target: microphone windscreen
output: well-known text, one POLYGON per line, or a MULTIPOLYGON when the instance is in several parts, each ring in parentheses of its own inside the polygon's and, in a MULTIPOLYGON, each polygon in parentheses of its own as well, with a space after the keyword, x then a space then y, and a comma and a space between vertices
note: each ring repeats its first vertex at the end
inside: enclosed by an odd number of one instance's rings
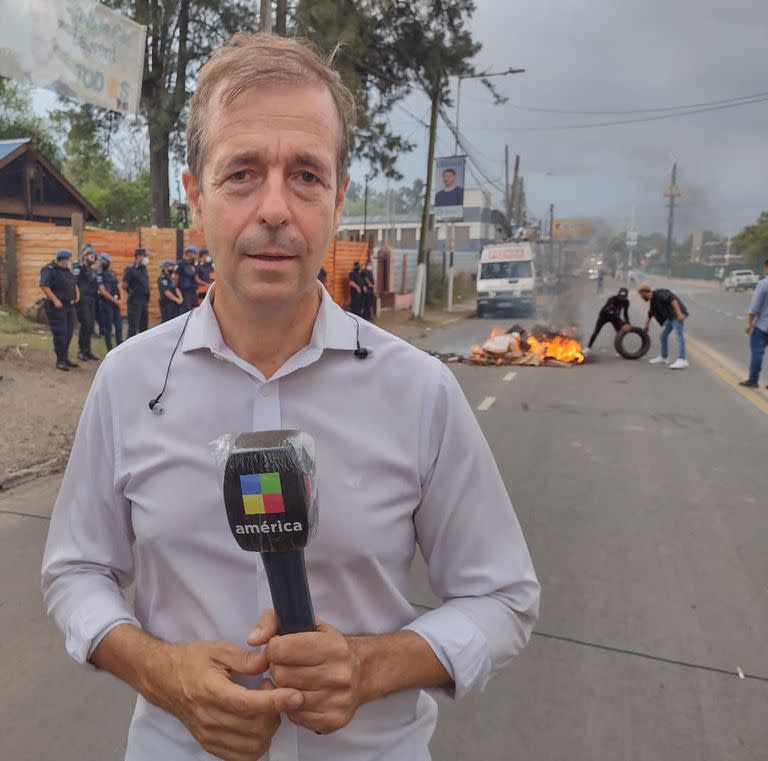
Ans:
POLYGON ((260 552, 281 552, 303 549, 317 528, 316 470, 313 439, 303 432, 290 430, 242 433, 230 443, 225 467, 223 491, 229 525, 235 539, 243 550, 260 552))

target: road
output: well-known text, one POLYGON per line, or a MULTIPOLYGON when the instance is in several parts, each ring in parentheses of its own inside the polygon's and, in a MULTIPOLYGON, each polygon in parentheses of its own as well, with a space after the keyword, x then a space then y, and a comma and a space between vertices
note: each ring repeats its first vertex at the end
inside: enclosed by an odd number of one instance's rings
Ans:
MULTIPOLYGON (((639 761, 765 761, 768 744, 768 682, 753 677, 768 677, 768 555, 766 551, 768 475, 764 463, 768 415, 694 355, 689 371, 679 372, 621 359, 613 354, 609 327, 586 364, 577 368, 487 368, 452 365, 490 442, 521 521, 543 588, 541 617, 529 648, 481 694, 457 704, 441 699, 441 719, 431 747, 436 760, 639 761)), ((39 561, 58 478, 52 476, 0 495, 1 646, 0 731, 3 758, 26 761, 120 758, 132 700, 130 692, 110 678, 73 667, 63 654, 60 637, 42 615, 39 594, 39 561)), ((590 325, 599 302, 590 283, 542 306, 540 319, 590 325)), ((433 333, 420 344, 431 350, 459 351, 480 340, 494 324, 508 325, 513 319, 469 320, 433 333)), ((713 311, 711 332, 723 352, 729 344, 727 325, 732 324, 734 347, 744 340, 739 323, 713 311)), ((412 601, 422 606, 436 605, 419 561, 412 572, 412 601)), ((692 302, 691 330, 704 343, 704 310, 692 302)))

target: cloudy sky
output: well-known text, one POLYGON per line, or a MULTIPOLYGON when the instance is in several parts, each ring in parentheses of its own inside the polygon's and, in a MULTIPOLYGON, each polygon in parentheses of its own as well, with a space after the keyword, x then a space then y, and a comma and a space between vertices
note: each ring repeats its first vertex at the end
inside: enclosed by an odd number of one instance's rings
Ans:
MULTIPOLYGON (((553 202, 558 216, 599 216, 622 228, 635 204, 637 226, 642 233, 666 229, 665 191, 673 158, 678 162, 681 191, 678 239, 698 228, 738 232, 768 206, 768 6, 764 0, 558 0, 477 0, 478 9, 472 24, 475 39, 484 45, 475 62, 482 71, 525 68, 527 73, 494 80, 510 102, 496 107, 480 82, 466 80, 462 85, 460 126, 483 173, 502 186, 504 146, 521 155, 530 212, 539 218, 553 202), (665 112, 623 113, 722 101, 763 92, 765 100, 755 104, 639 123, 577 129, 577 125, 630 120, 669 114, 665 112), (571 112, 616 112, 591 114, 553 113, 526 109, 542 109, 571 112)), ((398 107, 391 116, 395 128, 418 144, 415 152, 402 158, 398 166, 408 182, 425 174, 427 130, 398 107)), ((416 93, 404 102, 406 110, 428 121, 428 100, 416 93)), ((438 153, 451 154, 454 143, 446 127, 439 129, 438 153)), ((366 167, 354 166, 355 179, 362 179, 366 167)))

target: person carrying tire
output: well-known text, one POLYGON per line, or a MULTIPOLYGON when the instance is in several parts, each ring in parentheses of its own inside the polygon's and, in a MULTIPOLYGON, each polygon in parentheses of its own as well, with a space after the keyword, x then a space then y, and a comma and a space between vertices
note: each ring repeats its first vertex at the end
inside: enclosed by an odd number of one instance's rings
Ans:
POLYGON ((605 303, 599 313, 595 328, 588 344, 587 353, 591 350, 599 334, 604 326, 609 323, 613 325, 617 334, 624 332, 629 329, 630 325, 629 312, 629 292, 627 288, 621 287, 616 295, 610 297, 605 303))

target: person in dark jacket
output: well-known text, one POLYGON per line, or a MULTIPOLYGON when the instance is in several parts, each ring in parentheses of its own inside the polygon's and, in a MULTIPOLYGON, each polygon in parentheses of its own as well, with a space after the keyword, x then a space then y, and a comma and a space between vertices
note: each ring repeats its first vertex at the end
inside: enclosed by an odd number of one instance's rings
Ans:
POLYGON ((80 297, 76 307, 76 313, 79 323, 78 341, 79 349, 77 356, 81 361, 98 360, 97 356, 92 352, 91 341, 94 333, 96 316, 96 304, 98 293, 98 287, 97 280, 99 267, 96 251, 87 246, 83 259, 75 264, 72 271, 77 281, 80 297))
POLYGON ((54 260, 41 269, 40 287, 46 297, 44 307, 53 339, 54 350, 56 355, 56 368, 65 372, 79 365, 68 358, 68 350, 74 330, 75 318, 75 306, 79 298, 77 280, 69 267, 71 251, 62 249, 58 251, 54 260))
POLYGON ((642 299, 650 304, 648 316, 643 329, 648 332, 652 318, 662 326, 660 355, 650 361, 651 364, 669 364, 669 357, 668 340, 673 328, 677 335, 679 351, 679 358, 670 365, 670 369, 684 369, 688 367, 684 331, 684 323, 689 313, 681 299, 668 289, 652 289, 650 285, 644 284, 637 290, 642 299))
POLYGON ((195 246, 187 246, 184 251, 183 259, 178 264, 176 270, 178 287, 182 294, 183 302, 178 313, 185 313, 192 310, 197 304, 197 268, 196 259, 198 251, 195 246))
POLYGON ((350 300, 350 312, 355 315, 362 317, 363 313, 364 295, 364 284, 359 261, 355 261, 352 269, 349 274, 350 300))
POLYGON ((101 334, 104 339, 107 351, 113 348, 112 336, 114 329, 115 344, 119 345, 122 341, 122 327, 121 298, 117 275, 111 267, 112 259, 108 253, 102 252, 99 256, 102 263, 101 273, 97 276, 97 281, 100 306, 99 314, 101 321, 101 334))
POLYGON ((173 278, 174 262, 170 260, 164 260, 161 264, 161 273, 157 281, 159 293, 159 302, 162 322, 166 322, 178 316, 180 308, 183 302, 182 296, 173 278))
POLYGON ((144 248, 136 248, 134 263, 125 269, 123 277, 123 285, 128 294, 127 304, 128 330, 128 338, 147 330, 148 326, 148 307, 150 290, 147 266, 149 262, 149 257, 144 248))
POLYGON ((196 280, 198 291, 198 303, 202 303, 213 282, 214 265, 207 248, 201 248, 199 251, 199 259, 196 270, 196 280))
POLYGON ((612 324, 617 333, 621 331, 625 331, 630 325, 629 313, 629 305, 628 288, 621 287, 616 295, 610 297, 606 302, 600 311, 595 328, 588 344, 588 350, 590 350, 602 329, 608 323, 612 324))

